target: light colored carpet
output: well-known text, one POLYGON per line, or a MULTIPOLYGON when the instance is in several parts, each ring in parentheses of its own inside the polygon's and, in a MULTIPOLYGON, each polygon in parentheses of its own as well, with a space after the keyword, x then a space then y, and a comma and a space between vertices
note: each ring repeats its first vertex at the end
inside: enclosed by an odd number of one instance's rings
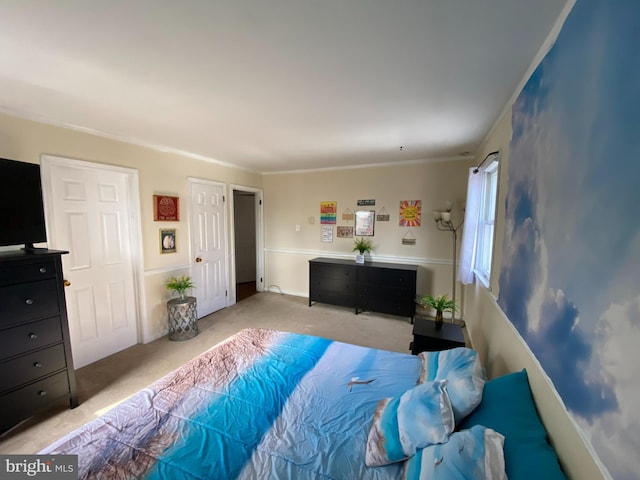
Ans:
POLYGON ((357 315, 350 309, 321 304, 315 304, 309 308, 307 298, 264 292, 252 296, 231 307, 221 310, 198 321, 200 334, 192 339, 181 342, 173 342, 164 337, 148 344, 135 346, 80 369, 76 373, 80 405, 74 410, 66 409, 64 403, 25 421, 0 437, 0 453, 32 454, 37 452, 60 437, 97 417, 137 391, 223 340, 244 328, 258 327, 326 337, 334 340, 409 354, 409 345, 412 339, 412 326, 407 318, 363 312, 357 315))

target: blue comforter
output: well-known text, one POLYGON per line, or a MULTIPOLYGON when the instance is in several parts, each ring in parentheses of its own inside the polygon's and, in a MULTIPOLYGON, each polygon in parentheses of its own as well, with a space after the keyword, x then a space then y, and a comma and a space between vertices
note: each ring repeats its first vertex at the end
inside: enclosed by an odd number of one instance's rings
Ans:
POLYGON ((109 412, 56 442, 39 453, 79 455, 79 478, 244 479, 396 479, 402 476, 402 463, 368 469, 364 462, 368 432, 378 400, 401 393, 415 386, 420 378, 422 363, 419 357, 356 346, 316 337, 259 329, 248 329, 240 332, 142 390, 109 412))

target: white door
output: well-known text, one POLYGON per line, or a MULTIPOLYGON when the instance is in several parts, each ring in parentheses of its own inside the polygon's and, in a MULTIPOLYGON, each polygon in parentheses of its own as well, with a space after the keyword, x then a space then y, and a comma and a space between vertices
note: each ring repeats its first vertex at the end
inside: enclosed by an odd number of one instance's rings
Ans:
POLYGON ((224 184, 189 178, 190 200, 190 228, 193 280, 196 287, 191 293, 197 298, 197 307, 198 317, 202 317, 214 312, 226 306, 227 298, 227 275, 226 216, 224 192, 224 184))
POLYGON ((82 162, 48 160, 43 156, 43 181, 48 183, 45 199, 49 226, 49 244, 54 248, 71 252, 62 256, 65 278, 71 284, 65 289, 74 365, 77 369, 133 345, 138 342, 137 313, 134 279, 132 228, 130 222, 132 205, 128 174, 118 169, 82 162))

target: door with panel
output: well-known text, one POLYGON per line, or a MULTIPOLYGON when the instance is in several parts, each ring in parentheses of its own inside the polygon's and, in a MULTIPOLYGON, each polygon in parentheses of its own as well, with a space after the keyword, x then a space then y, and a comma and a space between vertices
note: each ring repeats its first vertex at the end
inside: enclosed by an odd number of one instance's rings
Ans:
POLYGON ((192 293, 197 298, 197 313, 200 318, 227 306, 228 281, 227 276, 227 248, 225 196, 225 188, 224 184, 199 179, 189 178, 190 200, 190 229, 193 279, 196 286, 192 293))
POLYGON ((46 175, 42 179, 49 184, 45 200, 48 218, 49 242, 55 248, 69 250, 69 254, 63 257, 64 274, 67 281, 66 297, 73 356, 76 369, 136 344, 138 340, 138 325, 134 278, 132 229, 130 222, 132 215, 132 202, 129 184, 129 172, 117 167, 63 159, 58 160, 43 158, 46 175))

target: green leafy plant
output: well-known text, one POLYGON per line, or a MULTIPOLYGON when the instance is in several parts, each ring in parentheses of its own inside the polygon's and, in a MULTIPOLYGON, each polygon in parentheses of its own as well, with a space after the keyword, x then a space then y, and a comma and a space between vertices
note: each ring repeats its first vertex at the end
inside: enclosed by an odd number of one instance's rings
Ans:
POLYGON ((454 313, 458 308, 454 301, 445 294, 435 297, 428 294, 417 298, 419 304, 426 307, 430 307, 436 310, 435 322, 437 328, 441 328, 443 323, 443 312, 448 310, 454 313))
POLYGON ((184 298, 186 290, 191 289, 196 287, 192 280, 190 276, 183 276, 181 277, 172 277, 165 283, 165 287, 169 290, 177 293, 180 298, 184 298))
POLYGON ((370 253, 373 249, 373 245, 371 240, 360 237, 354 240, 354 246, 352 251, 358 251, 362 256, 366 253, 370 253))

